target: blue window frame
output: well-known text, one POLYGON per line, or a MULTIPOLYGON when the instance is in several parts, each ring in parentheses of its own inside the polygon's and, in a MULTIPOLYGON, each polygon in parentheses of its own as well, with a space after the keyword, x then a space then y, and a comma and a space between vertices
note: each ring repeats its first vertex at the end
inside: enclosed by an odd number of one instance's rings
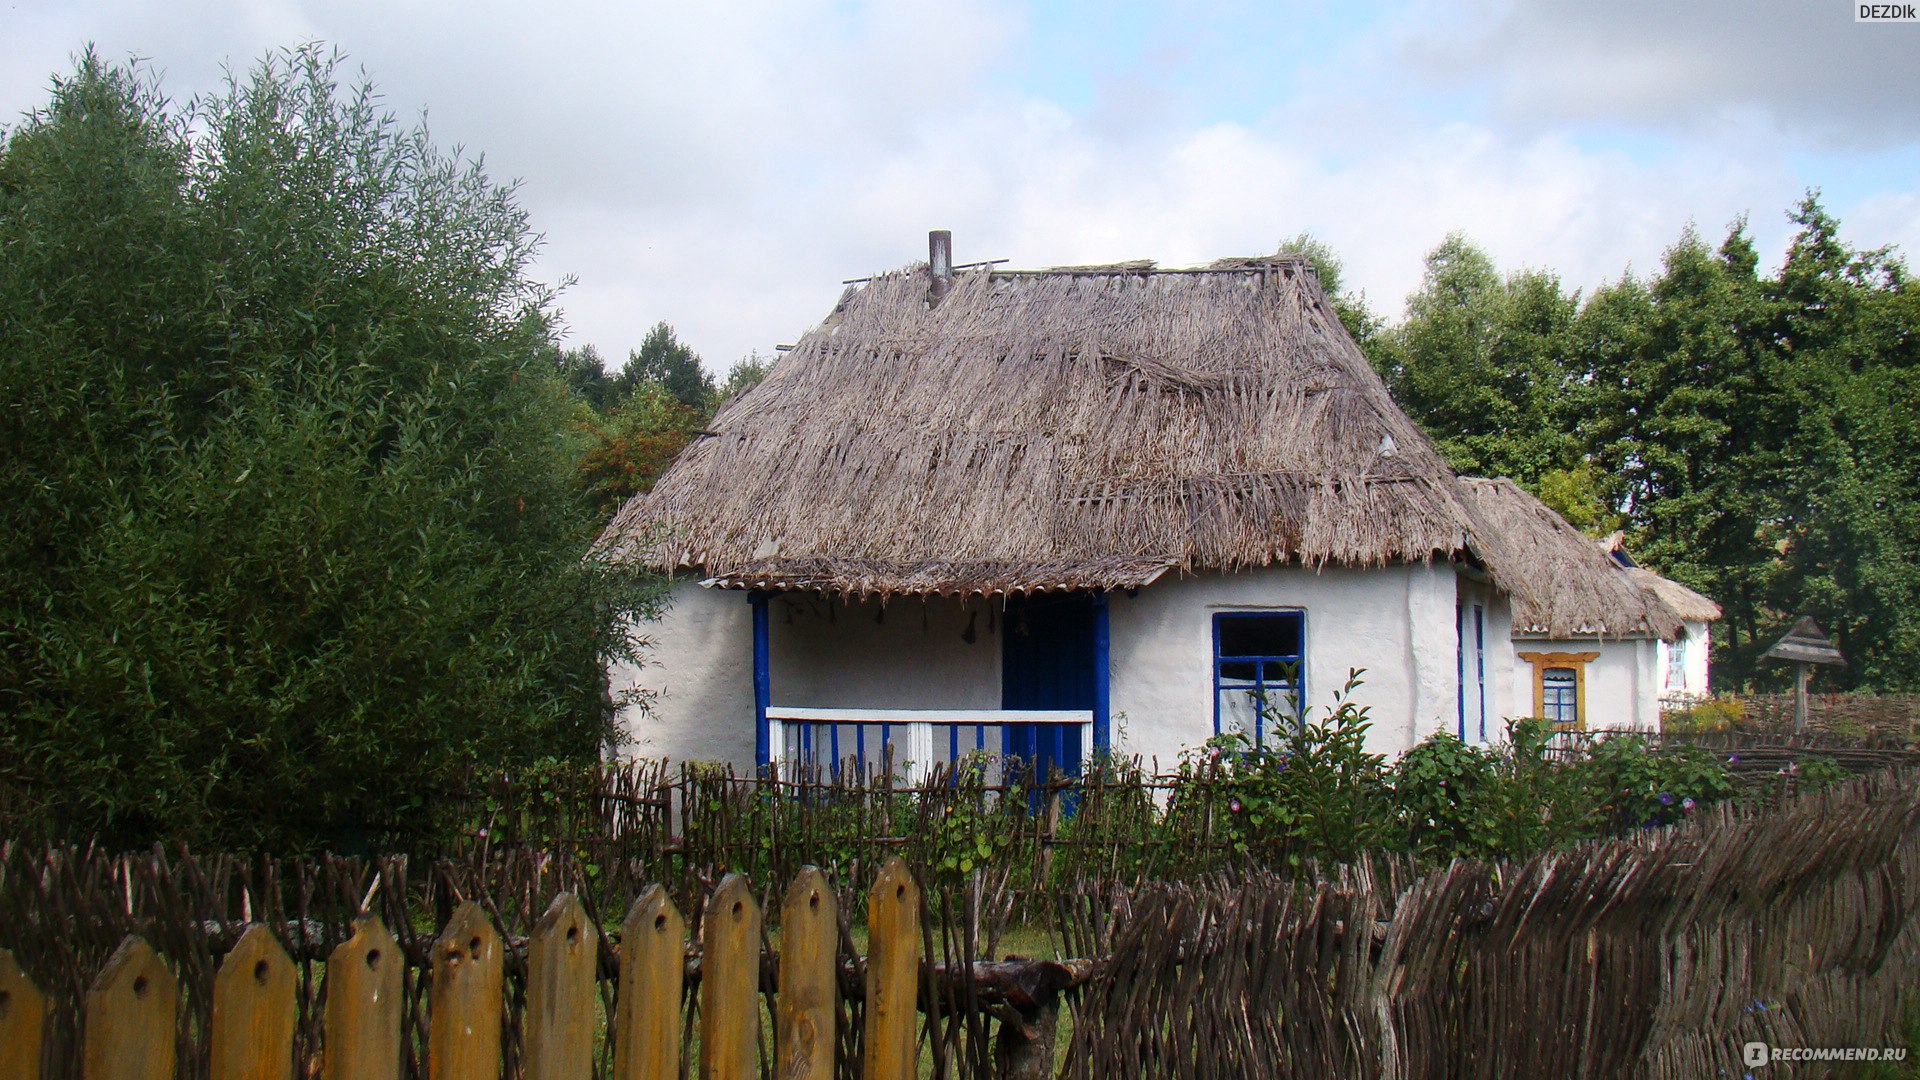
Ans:
POLYGON ((1214 733, 1242 733, 1254 747, 1264 745, 1271 720, 1297 721, 1304 696, 1302 661, 1304 653, 1304 611, 1295 610, 1215 612, 1213 620, 1214 733))

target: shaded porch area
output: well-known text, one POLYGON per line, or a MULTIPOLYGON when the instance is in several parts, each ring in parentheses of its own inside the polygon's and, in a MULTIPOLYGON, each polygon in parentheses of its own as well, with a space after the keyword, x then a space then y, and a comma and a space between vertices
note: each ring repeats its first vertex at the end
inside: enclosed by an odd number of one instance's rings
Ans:
POLYGON ((1067 592, 1018 597, 934 597, 852 602, 806 593, 752 592, 745 598, 751 610, 757 765, 874 768, 886 764, 907 780, 974 754, 993 755, 995 774, 1006 760, 1076 776, 1087 758, 1109 746, 1107 598, 1102 593, 1067 592))

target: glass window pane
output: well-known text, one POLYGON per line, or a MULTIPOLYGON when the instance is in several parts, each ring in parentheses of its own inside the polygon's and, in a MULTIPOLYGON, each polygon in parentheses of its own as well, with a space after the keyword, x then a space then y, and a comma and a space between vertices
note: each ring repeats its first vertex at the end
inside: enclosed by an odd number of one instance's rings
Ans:
POLYGON ((1222 660, 1219 664, 1219 676, 1224 683, 1229 681, 1251 683, 1255 681, 1258 664, 1250 661, 1232 661, 1222 660))
POLYGON ((1548 668, 1542 674, 1542 693, 1545 718, 1557 724, 1578 724, 1577 705, 1577 673, 1571 668, 1548 668))
POLYGON ((1256 704, 1254 695, 1244 690, 1222 690, 1219 694, 1219 731, 1223 734, 1235 733, 1243 735, 1251 745, 1255 735, 1256 704))
POLYGON ((1255 613, 1225 613, 1217 617, 1220 656, 1297 657, 1301 652, 1301 616, 1299 612, 1259 612, 1255 613))

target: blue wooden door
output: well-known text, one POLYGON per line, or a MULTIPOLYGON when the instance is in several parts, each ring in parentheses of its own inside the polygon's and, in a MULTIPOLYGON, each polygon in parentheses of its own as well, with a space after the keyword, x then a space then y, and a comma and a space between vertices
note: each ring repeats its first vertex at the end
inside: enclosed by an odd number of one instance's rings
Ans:
MULTIPOLYGON (((1002 708, 1029 710, 1091 710, 1094 706, 1094 655, 1095 611, 1092 598, 1082 595, 1043 595, 1010 600, 1003 633, 1002 708)), ((1041 769, 1042 777, 1056 767, 1068 775, 1079 775, 1083 757, 1082 728, 1076 725, 1032 724, 1004 727, 1003 751, 1041 769)))

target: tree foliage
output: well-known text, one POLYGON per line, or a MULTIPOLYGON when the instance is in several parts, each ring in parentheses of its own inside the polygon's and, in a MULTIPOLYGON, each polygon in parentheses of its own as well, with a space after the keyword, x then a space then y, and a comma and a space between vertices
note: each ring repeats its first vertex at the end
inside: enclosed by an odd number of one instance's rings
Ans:
POLYGON ((629 396, 643 383, 657 384, 683 405, 694 409, 711 410, 716 386, 691 348, 680 341, 667 323, 659 322, 645 335, 639 348, 630 352, 628 361, 616 381, 622 398, 629 396))
POLYGON ((1786 672, 1758 657, 1800 614, 1811 614, 1832 631, 1852 663, 1828 683, 1893 690, 1920 687, 1920 476, 1919 292, 1889 249, 1856 249, 1842 239, 1836 221, 1811 193, 1789 214, 1797 230, 1778 272, 1767 276, 1742 220, 1714 247, 1689 227, 1666 253, 1658 273, 1645 279, 1626 276, 1583 299, 1543 272, 1501 276, 1484 253, 1456 234, 1435 249, 1403 323, 1379 335, 1369 351, 1398 398, 1460 472, 1511 475, 1582 526, 1598 532, 1625 524, 1633 548, 1647 563, 1719 600, 1727 616, 1715 636, 1718 679, 1777 686, 1786 672))
POLYGON ((0 794, 28 802, 49 826, 126 843, 161 838, 280 847, 352 846, 434 827, 435 795, 469 771, 553 756, 591 759, 608 733, 603 664, 634 647, 623 620, 648 602, 644 582, 581 559, 597 523, 576 485, 570 398, 551 361, 552 296, 526 275, 535 240, 511 192, 383 114, 369 86, 342 87, 333 58, 311 47, 268 59, 215 97, 177 110, 145 73, 86 58, 0 146, 0 633, 0 794))

